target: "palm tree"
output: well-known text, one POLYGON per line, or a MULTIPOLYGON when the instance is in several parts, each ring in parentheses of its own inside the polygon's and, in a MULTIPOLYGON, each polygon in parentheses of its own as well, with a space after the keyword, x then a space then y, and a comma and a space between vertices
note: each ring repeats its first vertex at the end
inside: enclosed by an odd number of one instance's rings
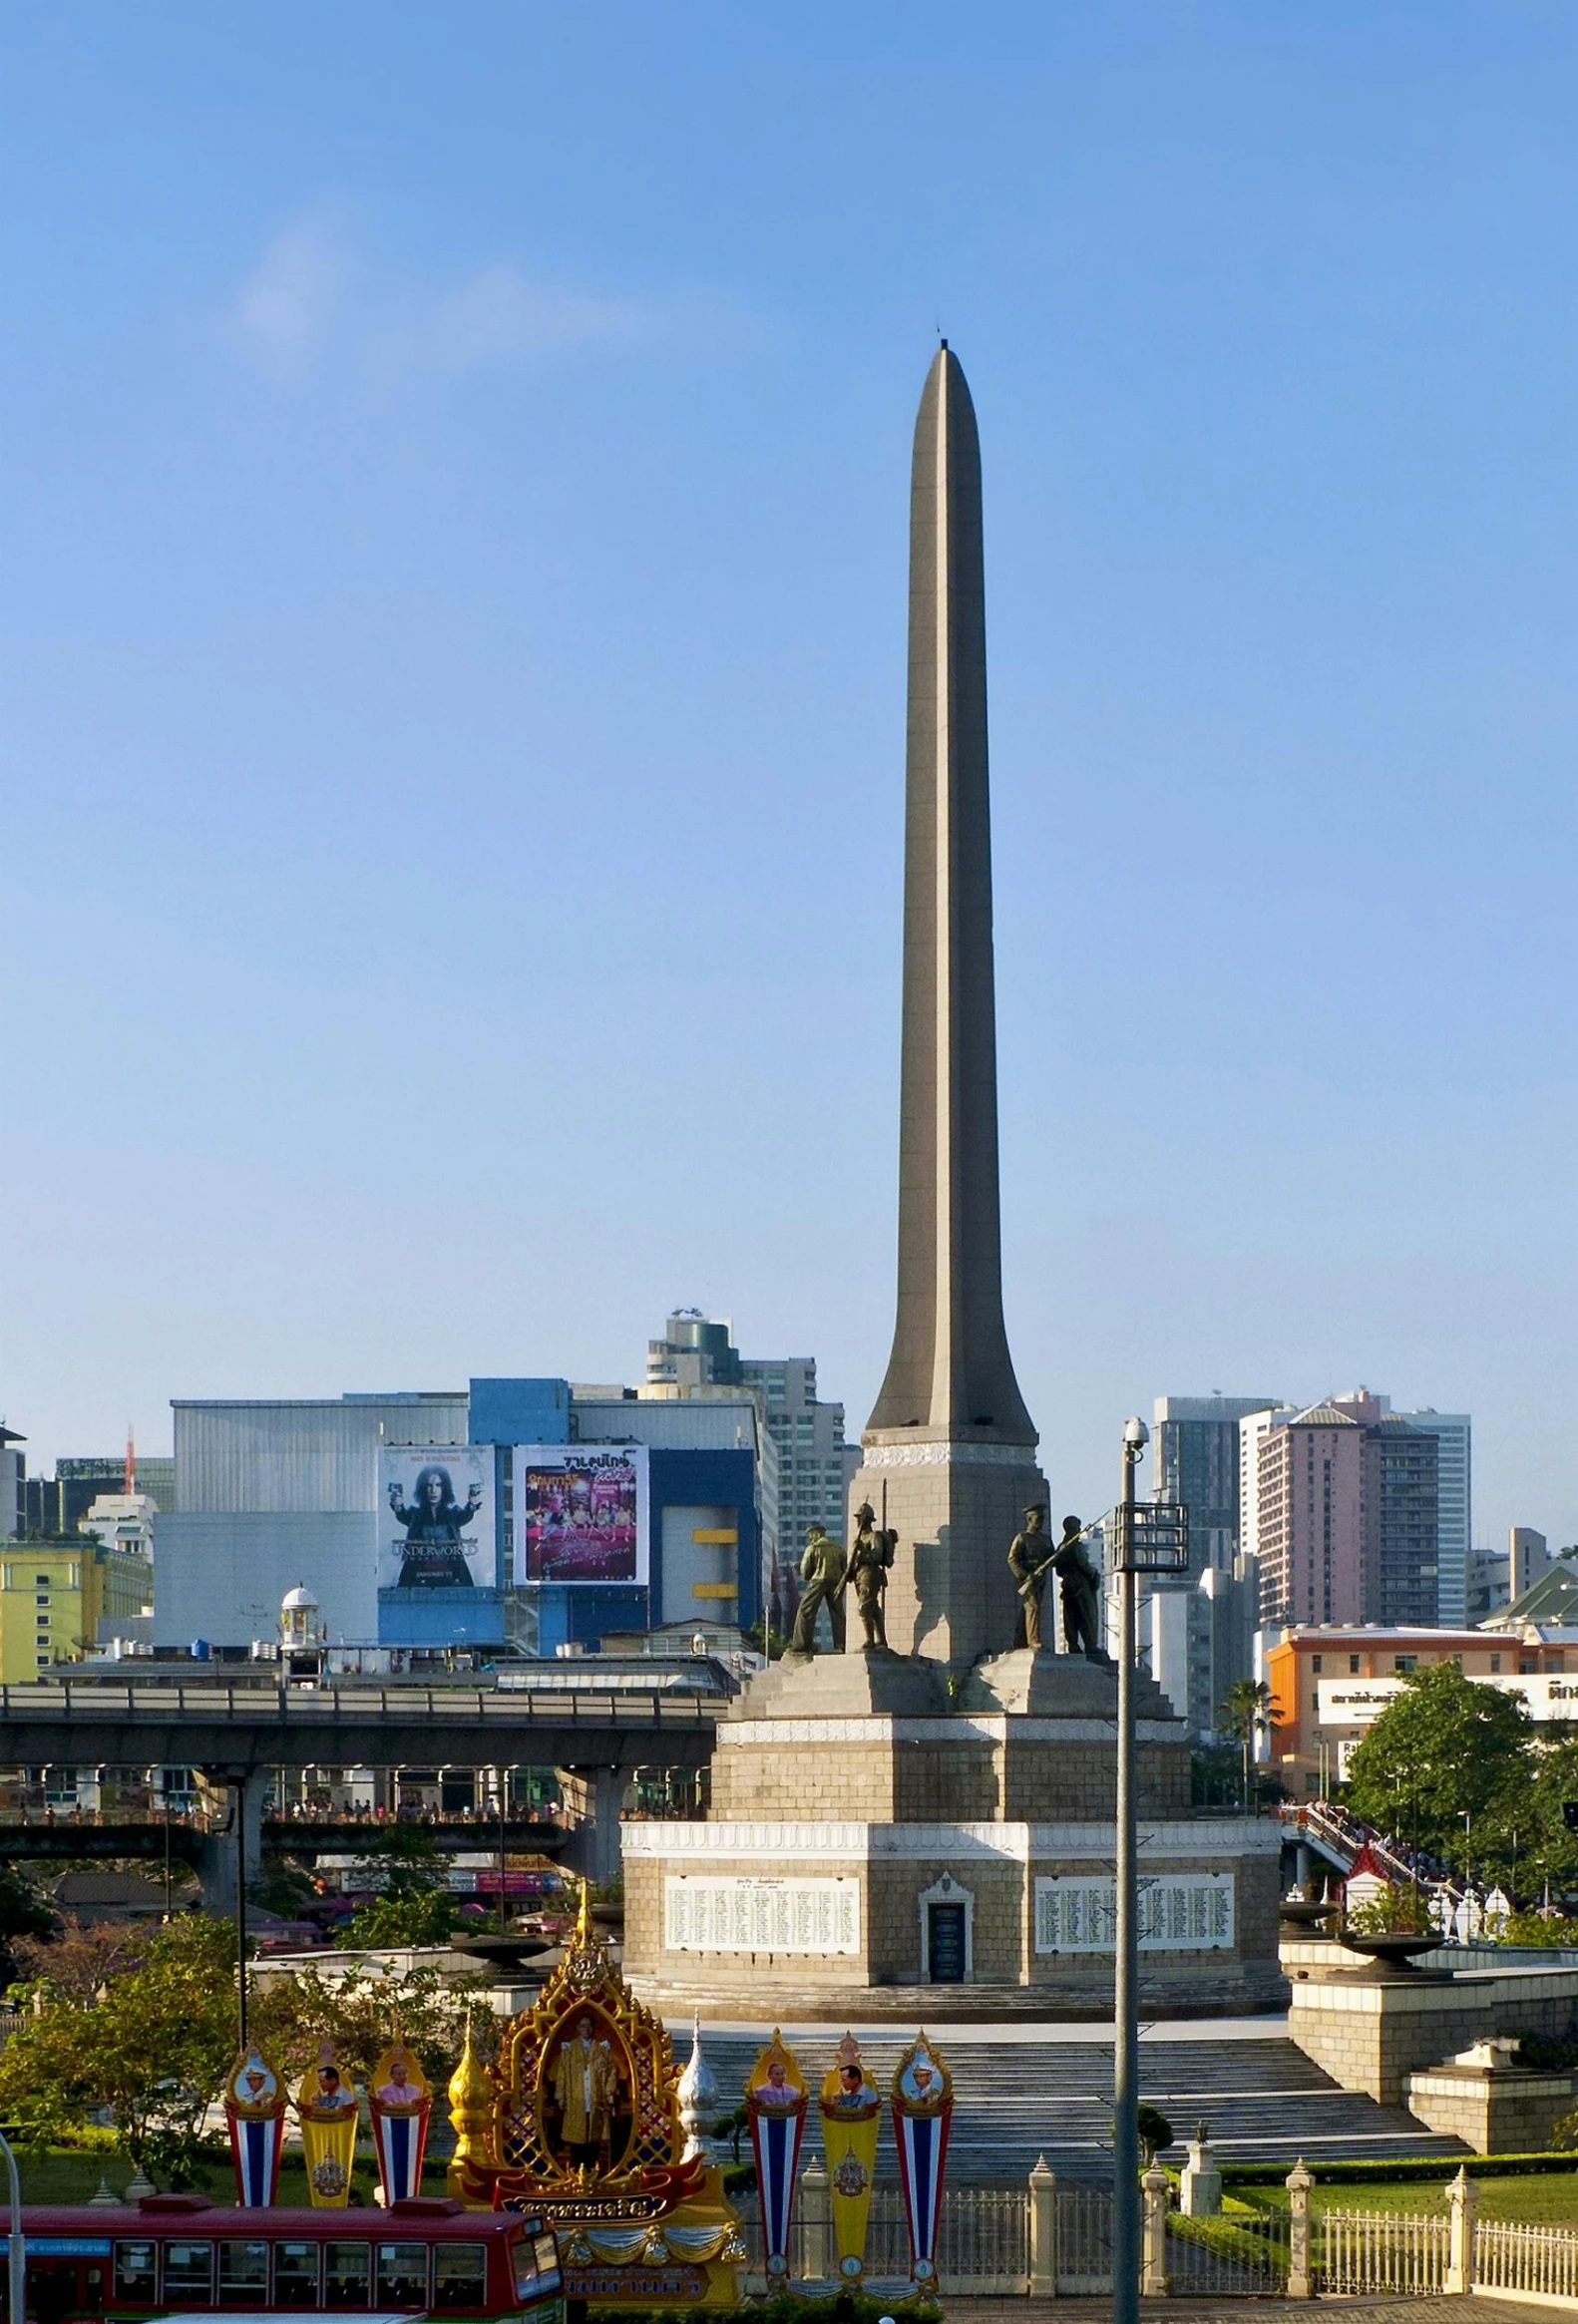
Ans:
POLYGON ((1242 1678, 1231 1685, 1219 1707, 1218 1716, 1222 1731, 1241 1743, 1243 1771, 1243 1805, 1251 1805, 1251 1769, 1255 1743, 1260 1734, 1279 1722, 1282 1717, 1281 1709, 1274 1699, 1269 1684, 1242 1678))

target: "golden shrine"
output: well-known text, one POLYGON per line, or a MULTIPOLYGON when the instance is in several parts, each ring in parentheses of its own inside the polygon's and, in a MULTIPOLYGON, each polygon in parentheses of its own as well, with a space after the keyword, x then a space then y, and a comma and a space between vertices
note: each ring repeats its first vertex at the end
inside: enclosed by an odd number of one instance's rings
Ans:
POLYGON ((471 2026, 449 2092, 457 2147, 447 2175, 450 2192, 470 2207, 541 2213, 558 2230, 569 2298, 635 2306, 735 2305, 746 2254, 738 2218, 724 2195, 721 2166, 681 2125, 672 2043, 660 2019, 634 1999, 592 1921, 585 1887, 575 1935, 536 2003, 504 2027, 492 2065, 479 2056, 471 2026))

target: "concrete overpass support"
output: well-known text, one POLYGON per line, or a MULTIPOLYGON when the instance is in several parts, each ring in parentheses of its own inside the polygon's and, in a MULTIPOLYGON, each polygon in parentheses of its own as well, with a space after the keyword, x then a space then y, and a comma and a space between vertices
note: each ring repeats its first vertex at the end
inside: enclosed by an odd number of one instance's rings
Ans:
POLYGON ((196 1862, 205 1910, 215 1917, 234 1918, 236 1898, 236 1847, 244 1846, 246 1877, 249 1888, 260 1874, 262 1858, 262 1808, 267 1779, 267 1771, 258 1768, 239 1780, 229 1779, 232 1804, 231 1828, 205 1836, 196 1862))
POLYGON ((607 1766, 556 1769, 564 1803, 572 1822, 571 1838, 561 1860, 567 1868, 597 1884, 616 1878, 621 1868, 619 1817, 629 1779, 627 1769, 607 1766))

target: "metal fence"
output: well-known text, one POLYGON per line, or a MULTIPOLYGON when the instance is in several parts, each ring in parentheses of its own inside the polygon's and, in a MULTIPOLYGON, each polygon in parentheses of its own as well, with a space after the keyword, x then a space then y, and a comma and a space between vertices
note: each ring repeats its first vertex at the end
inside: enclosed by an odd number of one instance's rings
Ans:
POLYGON ((1450 2223, 1445 2215, 1330 2209, 1321 2220, 1319 2273, 1323 2290, 1336 2294, 1370 2292, 1428 2293, 1442 2291, 1446 2279, 1450 2223))
MULTIPOLYGON (((1578 2229, 1474 2219, 1476 2190, 1463 2172, 1448 2190, 1447 2212, 1391 2212, 1339 2207, 1317 2212, 1310 2201, 1314 2181, 1302 2165, 1289 2177, 1290 2209, 1195 2218, 1178 2215, 1158 2172, 1146 2184, 1143 2280, 1146 2291, 1187 2298, 1386 2294, 1416 2296, 1471 2290, 1578 2303, 1578 2229)), ((1058 2181, 1041 2166, 1027 2181, 1005 2186, 966 2185, 944 2191, 937 2259, 944 2294, 989 2296, 1105 2296, 1112 2290, 1112 2198, 1104 2187, 1058 2181)), ((839 2276, 826 2173, 814 2163, 801 2178, 788 2257, 792 2279, 804 2286, 833 2287, 839 2276)), ((901 2188, 887 2181, 874 2188, 865 2253, 865 2281, 887 2292, 908 2285, 911 2275, 909 2236, 901 2188)), ((765 2288, 765 2255, 758 2200, 752 2191, 739 2198, 748 2253, 748 2287, 765 2288)))
MULTIPOLYGON (((936 2257, 943 2292, 1021 2295, 1028 2286, 1028 2193, 1023 2185, 1006 2187, 968 2186, 945 2190, 936 2257)), ((801 2180, 788 2256, 792 2278, 801 2282, 826 2283, 837 2279, 837 2255, 827 2186, 801 2180)), ((910 2241, 902 2193, 898 2184, 882 2183, 873 2189, 864 2262, 867 2281, 905 2285, 911 2281, 910 2241)), ((749 2275, 760 2285, 765 2283, 765 2251, 759 2206, 753 2194, 743 2204, 749 2275)))
POLYGON ((1497 2221, 1478 2221, 1474 2229, 1474 2291, 1533 2294, 1546 2299, 1578 2301, 1578 2229, 1497 2221))
POLYGON ((1289 2273, 1291 2220, 1287 2213, 1267 2213, 1251 2221, 1169 2215, 1166 2223, 1165 2266, 1169 2292, 1179 2296, 1277 2296, 1284 2290, 1289 2273))

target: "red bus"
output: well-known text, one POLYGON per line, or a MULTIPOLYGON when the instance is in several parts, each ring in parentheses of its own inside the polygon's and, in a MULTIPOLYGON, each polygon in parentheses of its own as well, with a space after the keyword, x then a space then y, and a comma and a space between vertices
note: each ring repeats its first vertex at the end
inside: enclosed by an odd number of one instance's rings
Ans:
MULTIPOLYGON (((223 2313, 231 2324, 288 2313, 358 2315, 364 2324, 429 2317, 503 2320, 515 2324, 563 2324, 564 2296, 557 2239, 539 2219, 469 2210, 449 2197, 415 2197, 378 2210, 216 2207, 200 2194, 155 2194, 134 2206, 24 2206, 29 2324, 107 2324, 197 2313, 223 2313)), ((7 2270, 0 2266, 0 2318, 10 2324, 7 2270)))

